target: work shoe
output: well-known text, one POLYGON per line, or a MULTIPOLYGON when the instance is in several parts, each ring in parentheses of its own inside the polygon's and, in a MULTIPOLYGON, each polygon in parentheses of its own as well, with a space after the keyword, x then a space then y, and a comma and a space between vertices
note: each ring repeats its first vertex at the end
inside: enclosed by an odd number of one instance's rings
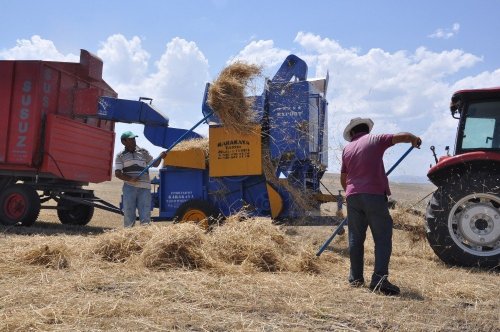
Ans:
POLYGON ((357 279, 355 280, 349 281, 350 286, 354 288, 356 288, 363 287, 364 285, 364 280, 362 277, 361 279, 357 279))
POLYGON ((393 296, 401 294, 400 293, 400 288, 397 286, 391 283, 385 277, 381 279, 377 283, 371 282, 373 283, 370 283, 369 289, 375 292, 375 291, 379 291, 385 295, 393 296))

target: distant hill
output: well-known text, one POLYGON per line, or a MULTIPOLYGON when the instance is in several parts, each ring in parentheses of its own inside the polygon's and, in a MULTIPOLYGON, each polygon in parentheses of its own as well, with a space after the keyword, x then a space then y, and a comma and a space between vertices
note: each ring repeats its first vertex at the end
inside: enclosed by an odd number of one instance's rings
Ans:
MULTIPOLYGON (((425 211, 425 206, 429 198, 429 194, 437 188, 424 177, 412 176, 396 176, 394 177, 390 176, 390 188, 392 193, 391 198, 402 203, 407 203, 412 205, 420 201, 419 205, 413 207, 425 211)), ((325 193, 330 193, 336 195, 341 187, 339 179, 340 175, 335 173, 325 173, 321 182, 327 189, 322 186, 321 190, 325 193)))
MULTIPOLYGON (((422 184, 431 184, 427 177, 425 176, 402 175, 397 176, 390 175, 389 180, 391 183, 395 183, 422 184)), ((335 178, 335 179, 339 177, 339 173, 330 173, 328 172, 324 175, 330 178, 335 178)))
POLYGON ((430 183, 430 182, 427 177, 423 176, 402 175, 401 175, 399 176, 391 176, 390 179, 391 182, 400 183, 415 183, 419 184, 430 183))

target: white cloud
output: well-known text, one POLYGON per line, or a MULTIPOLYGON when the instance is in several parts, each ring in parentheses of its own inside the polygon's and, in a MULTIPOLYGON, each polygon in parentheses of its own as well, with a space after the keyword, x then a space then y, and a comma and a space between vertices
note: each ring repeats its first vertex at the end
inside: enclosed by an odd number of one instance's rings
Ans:
POLYGON ((260 40, 256 41, 252 41, 241 50, 236 56, 232 57, 228 60, 227 65, 235 61, 243 61, 263 66, 266 68, 272 68, 282 63, 286 56, 291 53, 287 50, 279 49, 274 46, 274 42, 271 40, 260 40))
POLYGON ((456 35, 459 32, 460 28, 460 24, 458 23, 454 23, 451 28, 442 29, 442 28, 437 29, 434 33, 430 34, 428 37, 432 38, 441 39, 449 39, 456 35))
POLYGON ((500 87, 500 68, 492 72, 488 72, 486 71, 474 76, 465 77, 455 82, 453 86, 453 90, 470 89, 477 88, 500 87))
POLYGON ((157 71, 149 77, 145 83, 155 97, 160 99, 181 112, 184 106, 195 104, 201 111, 201 99, 206 83, 209 79, 209 68, 208 61, 204 55, 194 42, 189 42, 181 38, 175 38, 166 45, 166 49, 160 59, 156 64, 157 71))
POLYGON ((18 39, 15 46, 9 49, 4 50, 0 50, 0 58, 7 60, 14 60, 18 59, 29 60, 64 61, 71 62, 79 62, 79 56, 70 53, 66 55, 59 52, 52 41, 44 39, 37 35, 33 35, 30 39, 18 39))
POLYGON ((104 61, 104 72, 103 76, 107 78, 112 86, 133 84, 139 82, 144 79, 148 69, 148 61, 150 57, 149 53, 142 48, 140 37, 134 36, 131 40, 127 40, 122 34, 116 34, 107 38, 105 42, 101 43, 101 47, 96 54, 104 61))

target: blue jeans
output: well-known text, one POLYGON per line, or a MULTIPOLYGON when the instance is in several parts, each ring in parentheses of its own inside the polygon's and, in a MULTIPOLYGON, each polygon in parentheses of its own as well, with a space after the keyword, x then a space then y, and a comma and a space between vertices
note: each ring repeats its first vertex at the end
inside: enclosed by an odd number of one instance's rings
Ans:
POLYGON ((122 191, 123 196, 122 199, 124 218, 124 227, 130 227, 134 226, 136 219, 136 209, 138 210, 140 223, 141 225, 145 224, 149 224, 151 219, 151 191, 148 189, 135 187, 124 183, 122 191))
POLYGON ((364 258, 364 244, 367 229, 369 226, 375 243, 375 264, 371 282, 376 284, 383 277, 388 275, 389 262, 392 251, 392 237, 393 221, 389 213, 386 196, 373 194, 355 194, 347 197, 347 205, 349 240, 350 270, 349 281, 359 280, 363 280, 364 258))

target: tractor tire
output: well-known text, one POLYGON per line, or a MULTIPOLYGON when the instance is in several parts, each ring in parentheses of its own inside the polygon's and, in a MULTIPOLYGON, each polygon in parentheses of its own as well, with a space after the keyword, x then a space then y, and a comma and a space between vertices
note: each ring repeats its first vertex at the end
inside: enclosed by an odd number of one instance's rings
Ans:
POLYGON ((499 266, 500 254, 500 190, 498 174, 480 172, 453 178, 457 181, 450 181, 436 190, 428 204, 426 213, 427 229, 427 238, 432 248, 438 257, 447 264, 469 267, 495 268, 499 266))
POLYGON ((88 224, 92 218, 94 213, 94 207, 89 205, 76 203, 72 201, 64 199, 64 196, 62 196, 57 205, 57 214, 59 219, 62 224, 69 225, 77 225, 82 226, 88 224))
POLYGON ((174 220, 179 223, 188 222, 193 222, 206 230, 210 229, 214 225, 221 221, 221 214, 219 210, 209 202, 205 200, 197 199, 193 199, 185 202, 180 205, 176 211, 175 214, 174 220))
POLYGON ((29 185, 21 184, 13 184, 4 189, 0 196, 0 222, 5 225, 11 226, 20 223, 24 226, 31 226, 37 219, 39 215, 41 206, 40 199, 35 189, 29 185))

